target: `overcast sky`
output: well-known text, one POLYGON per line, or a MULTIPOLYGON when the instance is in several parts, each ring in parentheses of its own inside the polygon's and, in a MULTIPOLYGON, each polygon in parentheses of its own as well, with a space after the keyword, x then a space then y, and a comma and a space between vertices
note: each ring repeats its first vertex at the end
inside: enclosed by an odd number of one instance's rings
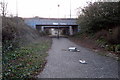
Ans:
POLYGON ((11 14, 15 15, 16 13, 16 1, 17 1, 17 5, 18 15, 20 17, 32 17, 36 16, 50 18, 65 18, 70 17, 70 1, 71 1, 71 15, 73 18, 77 17, 77 10, 78 12, 77 8, 82 7, 83 7, 88 4, 86 2, 90 1, 94 1, 94 0, 3 0, 8 3, 8 7, 7 9, 9 14, 11 14), (57 4, 58 5, 59 3, 60 7, 58 8, 57 4))

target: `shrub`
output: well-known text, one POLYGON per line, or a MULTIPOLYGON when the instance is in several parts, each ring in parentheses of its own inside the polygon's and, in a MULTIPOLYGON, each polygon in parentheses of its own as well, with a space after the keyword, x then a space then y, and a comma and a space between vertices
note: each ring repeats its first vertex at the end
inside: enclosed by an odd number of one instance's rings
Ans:
POLYGON ((10 17, 3 17, 2 22, 2 36, 3 48, 3 52, 10 50, 12 50, 16 48, 19 48, 21 46, 26 45, 32 42, 39 37, 37 32, 35 32, 37 31, 31 28, 25 24, 23 19, 18 17, 8 18, 10 17))
POLYGON ((2 32, 2 36, 3 48, 3 52, 13 49, 18 47, 18 43, 19 43, 17 39, 18 35, 17 37, 18 34, 18 31, 16 27, 15 28, 16 24, 13 23, 13 22, 6 18, 4 18, 3 21, 2 32))
POLYGON ((119 52, 120 54, 120 44, 118 44, 117 46, 116 44, 115 51, 115 52, 119 52))
POLYGON ((117 28, 112 29, 112 34, 111 32, 107 38, 108 43, 113 44, 120 44, 120 27, 115 27, 117 28))
POLYGON ((108 34, 109 35, 107 30, 102 30, 100 31, 95 34, 95 38, 98 39, 106 39, 107 36, 108 38, 108 34))

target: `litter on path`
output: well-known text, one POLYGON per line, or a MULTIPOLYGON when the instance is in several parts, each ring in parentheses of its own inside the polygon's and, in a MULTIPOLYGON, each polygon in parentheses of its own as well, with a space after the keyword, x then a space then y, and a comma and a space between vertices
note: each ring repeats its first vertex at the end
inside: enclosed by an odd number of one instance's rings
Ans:
POLYGON ((79 52, 81 51, 76 49, 78 48, 74 47, 69 47, 68 51, 75 52, 79 52))
POLYGON ((79 62, 82 64, 86 64, 88 63, 84 60, 80 59, 79 62))

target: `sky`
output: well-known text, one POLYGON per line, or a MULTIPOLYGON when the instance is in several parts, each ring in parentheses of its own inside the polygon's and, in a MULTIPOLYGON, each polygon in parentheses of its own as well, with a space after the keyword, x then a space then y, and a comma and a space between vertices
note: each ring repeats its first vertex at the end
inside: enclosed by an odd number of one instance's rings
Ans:
POLYGON ((85 2, 93 1, 95 0, 3 0, 8 4, 7 6, 7 10, 9 15, 11 14, 15 16, 17 12, 18 14, 19 15, 17 16, 26 18, 29 17, 33 17, 37 16, 47 18, 69 18, 70 16, 70 9, 71 9, 71 17, 73 18, 77 18, 77 14, 78 10, 79 7, 83 7, 87 5, 87 3, 85 2), (58 4, 60 5, 58 8, 58 4), (70 4, 71 4, 71 8, 70 8, 70 4))

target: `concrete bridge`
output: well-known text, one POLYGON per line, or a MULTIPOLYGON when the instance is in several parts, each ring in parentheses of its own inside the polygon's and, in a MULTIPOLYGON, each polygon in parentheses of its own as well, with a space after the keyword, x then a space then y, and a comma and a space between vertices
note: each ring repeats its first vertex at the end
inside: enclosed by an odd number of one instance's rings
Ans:
POLYGON ((76 23, 77 19, 73 18, 58 18, 60 19, 56 18, 40 18, 37 17, 33 18, 26 18, 24 19, 26 24, 32 27, 33 28, 37 29, 39 31, 47 31, 47 29, 50 33, 51 32, 53 31, 49 31, 54 29, 55 31, 54 32, 59 32, 56 34, 67 34, 72 35, 77 32, 79 31, 79 27, 76 23))

